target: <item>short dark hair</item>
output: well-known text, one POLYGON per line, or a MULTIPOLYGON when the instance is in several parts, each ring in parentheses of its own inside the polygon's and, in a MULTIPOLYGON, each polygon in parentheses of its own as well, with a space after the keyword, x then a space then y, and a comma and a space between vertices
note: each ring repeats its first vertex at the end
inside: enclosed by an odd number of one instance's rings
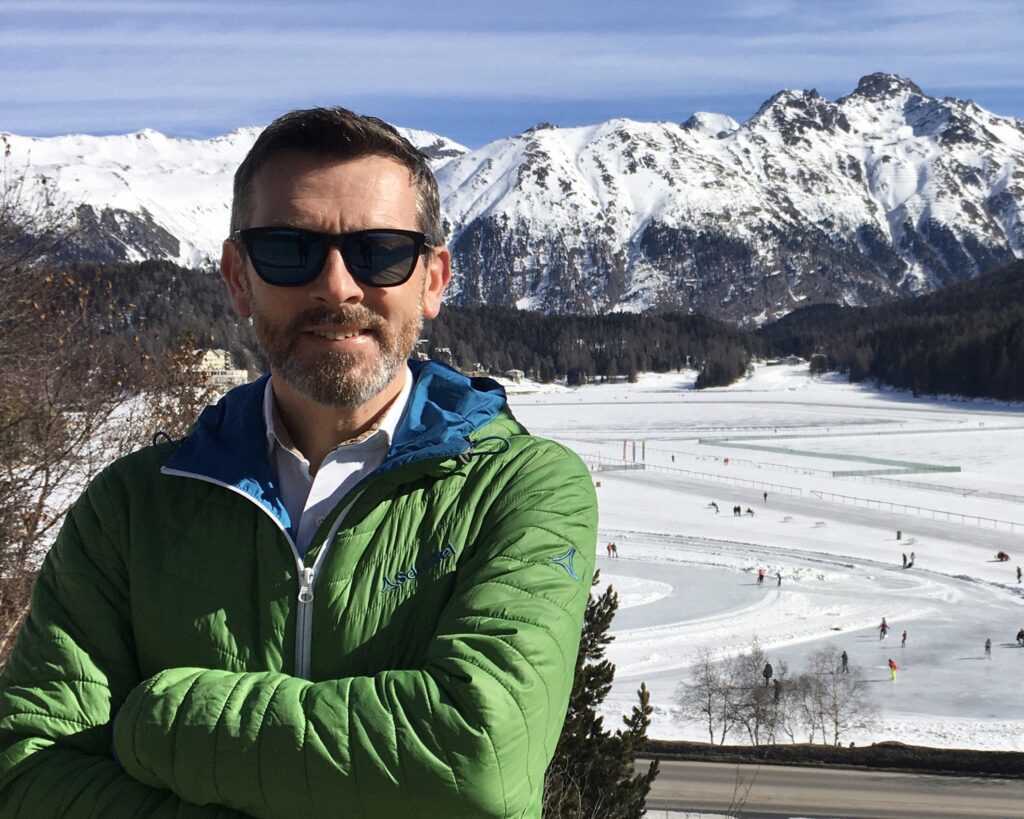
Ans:
POLYGON ((371 156, 381 156, 394 159, 409 169, 417 194, 417 220, 419 230, 431 237, 432 242, 444 243, 438 187, 427 157, 417 149, 391 125, 376 117, 360 115, 340 107, 295 110, 277 118, 262 132, 237 170, 234 179, 230 233, 249 226, 244 224, 251 210, 254 180, 264 165, 277 154, 288 151, 319 155, 341 162, 371 156))

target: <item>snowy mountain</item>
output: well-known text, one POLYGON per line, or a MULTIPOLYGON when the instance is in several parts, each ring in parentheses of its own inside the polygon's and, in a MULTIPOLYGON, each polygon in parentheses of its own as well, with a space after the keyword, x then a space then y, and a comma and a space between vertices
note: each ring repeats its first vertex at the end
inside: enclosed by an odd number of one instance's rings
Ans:
MULTIPOLYGON (((803 302, 869 304, 933 290, 1024 255, 1024 121, 989 113, 969 101, 930 98, 911 82, 890 74, 864 76, 854 92, 833 102, 812 91, 781 91, 742 125, 721 114, 696 113, 684 124, 613 120, 589 127, 557 128, 546 123, 472 151, 430 132, 405 132, 435 160, 456 268, 450 299, 460 304, 512 304, 549 311, 597 312, 675 308, 741 321, 763 321, 786 313, 803 302)), ((253 127, 208 140, 177 140, 149 130, 124 136, 35 139, 6 135, 10 168, 23 167, 78 210, 84 230, 78 256, 114 258, 163 257, 197 265, 216 257, 227 229, 231 174, 259 131, 253 127)))
MULTIPOLYGON (((125 135, 99 137, 74 135, 46 138, 32 138, 0 133, 7 156, 5 170, 13 176, 23 174, 30 188, 44 189, 51 200, 75 210, 80 227, 75 245, 67 254, 74 259, 122 260, 169 259, 186 266, 202 267, 219 259, 221 243, 228 232, 233 174, 263 128, 250 126, 207 140, 174 138, 149 129, 125 135)), ((399 129, 440 168, 450 158, 466 152, 467 148, 431 132, 408 129, 399 129)))

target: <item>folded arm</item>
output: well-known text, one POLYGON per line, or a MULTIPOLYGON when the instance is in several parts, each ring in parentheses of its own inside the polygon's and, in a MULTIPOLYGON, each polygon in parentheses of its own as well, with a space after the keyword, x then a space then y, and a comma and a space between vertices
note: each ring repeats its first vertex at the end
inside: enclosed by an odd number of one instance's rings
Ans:
POLYGON ((123 771, 112 756, 111 714, 139 681, 128 618, 123 562, 101 525, 105 503, 96 485, 76 503, 42 568, 34 589, 30 611, 13 653, 0 678, 0 817, 85 819, 95 817, 145 817, 153 819, 239 819, 247 815, 221 806, 190 804, 165 788, 144 785, 123 771))
POLYGON ((546 766, 553 754, 565 713, 594 561, 596 510, 592 481, 577 457, 550 445, 509 465, 484 515, 476 548, 460 565, 455 593, 444 611, 421 668, 380 672, 373 676, 309 682, 278 673, 249 673, 183 668, 165 670, 131 692, 114 725, 118 757, 134 778, 155 788, 167 788, 190 802, 216 802, 266 819, 415 814, 446 817, 525 816, 538 805, 546 766))

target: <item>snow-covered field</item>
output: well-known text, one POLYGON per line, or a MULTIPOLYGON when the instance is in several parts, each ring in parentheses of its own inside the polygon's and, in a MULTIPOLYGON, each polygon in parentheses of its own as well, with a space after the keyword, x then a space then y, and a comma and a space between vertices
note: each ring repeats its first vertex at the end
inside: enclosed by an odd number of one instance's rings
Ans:
POLYGON ((722 657, 739 652, 756 635, 772 662, 787 661, 791 673, 802 671, 807 655, 829 643, 863 671, 879 718, 873 727, 843 737, 858 744, 889 739, 929 746, 1024 750, 1024 649, 1014 639, 1024 622, 1024 585, 1016 581, 1016 567, 1024 564, 1024 406, 924 398, 847 383, 836 377, 809 378, 806 366, 758 366, 752 377, 732 387, 695 392, 692 373, 641 376, 641 382, 533 392, 510 386, 512 409, 531 431, 566 442, 592 465, 601 505, 598 568, 622 596, 609 655, 617 667, 616 683, 606 703, 606 723, 612 727, 632 707, 640 681, 647 681, 655 708, 652 737, 707 739, 703 725, 681 722, 674 698, 699 648, 708 647, 722 657), (894 461, 913 464, 905 475, 833 477, 832 472, 892 470, 894 461), (891 656, 899 665, 898 680, 891 683, 886 663, 891 656), (893 630, 879 641, 878 625, 884 615, 893 630), (902 553, 915 554, 914 568, 902 570, 902 553), (928 465, 961 468, 954 472, 921 472, 928 465), (618 544, 619 560, 605 554, 608 541, 618 544), (769 573, 764 586, 755 584, 758 567, 769 573), (994 560, 999 549, 1011 554, 1009 563, 994 560), (990 660, 983 652, 986 637, 993 641, 990 660), (646 469, 613 469, 641 461, 646 469), (755 514, 732 515, 734 505, 755 514))

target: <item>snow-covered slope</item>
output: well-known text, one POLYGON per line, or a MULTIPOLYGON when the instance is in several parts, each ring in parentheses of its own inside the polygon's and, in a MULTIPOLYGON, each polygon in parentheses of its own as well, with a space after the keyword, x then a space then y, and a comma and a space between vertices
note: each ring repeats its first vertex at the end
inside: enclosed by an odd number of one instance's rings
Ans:
MULTIPOLYGON (((697 311, 738 321, 765 321, 806 302, 865 304, 928 291, 970 277, 1024 253, 1024 122, 986 112, 970 101, 930 98, 911 82, 885 73, 864 77, 854 92, 833 102, 812 91, 781 91, 742 125, 723 115, 700 112, 683 124, 613 120, 593 126, 561 129, 545 124, 471 151, 429 132, 406 132, 435 160, 457 273, 449 297, 456 302, 513 304, 551 311, 595 312, 673 308, 697 311)), ((81 255, 133 258, 157 256, 194 264, 216 257, 227 226, 231 174, 259 131, 251 127, 207 141, 173 139, 148 130, 127 136, 30 139, 8 135, 9 167, 42 177, 69 203, 88 203, 78 212, 84 228, 81 255)))
POLYGON ((718 115, 696 114, 684 125, 613 120, 590 128, 538 128, 467 153, 440 170, 459 268, 459 295, 466 302, 514 302, 556 310, 600 311, 679 307, 736 319, 777 316, 804 302, 870 303, 963 280, 1024 252, 1024 122, 991 114, 968 102, 927 98, 913 83, 886 74, 865 77, 853 93, 833 103, 812 91, 780 91, 742 126, 718 115))
MULTIPOLYGON (((174 138, 149 129, 130 134, 100 137, 72 135, 49 138, 32 138, 0 133, 0 138, 7 153, 5 171, 12 176, 26 175, 30 189, 45 186, 53 200, 76 210, 80 229, 73 256, 89 259, 139 260, 149 258, 171 259, 187 266, 204 266, 219 257, 221 243, 228 232, 233 175, 263 127, 247 127, 207 140, 174 138)), ((398 129, 441 168, 446 161, 467 151, 466 147, 429 131, 398 129)))

